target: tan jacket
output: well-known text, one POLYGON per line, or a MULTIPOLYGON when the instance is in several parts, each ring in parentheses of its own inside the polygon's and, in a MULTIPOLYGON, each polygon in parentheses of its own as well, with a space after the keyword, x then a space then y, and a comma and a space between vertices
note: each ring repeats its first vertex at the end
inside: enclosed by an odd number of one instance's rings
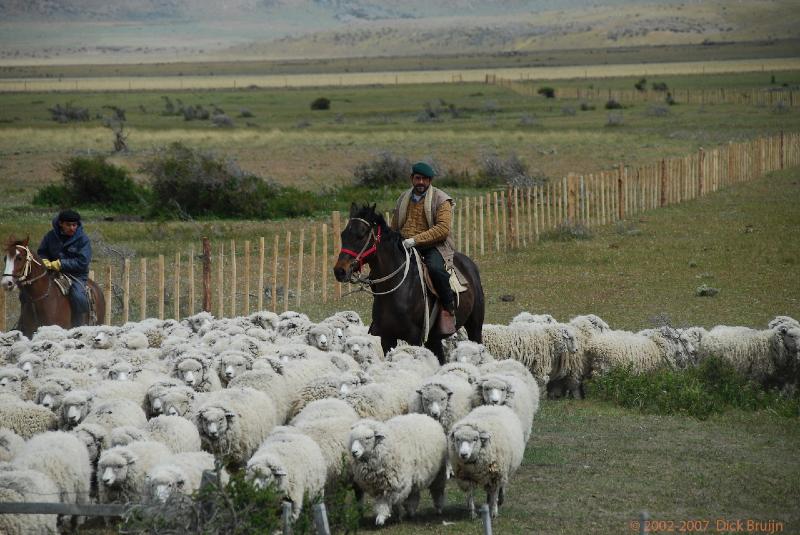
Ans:
MULTIPOLYGON (((424 214, 424 220, 427 230, 413 236, 403 236, 407 237, 414 237, 418 245, 423 247, 434 245, 442 256, 447 267, 451 267, 455 250, 455 244, 451 235, 452 212, 454 204, 453 199, 443 191, 431 186, 428 190, 422 202, 424 214)), ((409 188, 398 198, 392 219, 391 228, 395 230, 403 229, 408 219, 411 196, 413 188, 409 188)))

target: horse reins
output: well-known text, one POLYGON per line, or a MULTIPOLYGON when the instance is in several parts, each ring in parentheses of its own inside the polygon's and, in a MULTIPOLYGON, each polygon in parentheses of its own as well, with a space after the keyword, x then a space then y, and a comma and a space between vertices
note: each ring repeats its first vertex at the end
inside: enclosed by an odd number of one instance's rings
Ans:
POLYGON ((16 279, 16 284, 19 286, 29 286, 41 278, 47 275, 47 270, 44 271, 39 275, 31 279, 26 279, 30 275, 32 264, 34 263, 40 266, 43 265, 35 259, 29 247, 21 245, 16 245, 17 253, 18 255, 20 253, 20 249, 24 250, 26 255, 25 262, 21 275, 16 276, 11 272, 11 277, 16 279))
MULTIPOLYGON (((408 249, 403 248, 406 258, 404 262, 395 270, 391 273, 383 277, 375 279, 351 276, 351 282, 362 286, 350 294, 358 291, 365 291, 373 295, 384 295, 395 292, 403 283, 407 277, 410 265, 410 255, 408 249), (402 270, 404 270, 403 276, 400 282, 393 288, 384 292, 377 292, 368 287, 389 280, 399 273, 402 270)), ((358 253, 350 249, 342 247, 341 253, 347 254, 353 257, 359 264, 357 271, 360 271, 364 263, 364 259, 376 252, 381 239, 381 228, 379 225, 376 232, 371 223, 364 219, 360 218, 350 218, 345 228, 353 221, 363 222, 370 230, 370 235, 361 249, 358 253), (369 248, 371 241, 373 245, 369 248)))

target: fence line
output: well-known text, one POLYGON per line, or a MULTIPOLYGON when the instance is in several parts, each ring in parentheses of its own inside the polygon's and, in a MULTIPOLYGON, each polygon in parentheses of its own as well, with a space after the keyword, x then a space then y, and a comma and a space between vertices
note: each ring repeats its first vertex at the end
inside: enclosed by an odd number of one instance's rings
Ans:
POLYGON ((774 106, 780 104, 791 107, 800 106, 800 101, 796 91, 786 88, 759 89, 755 88, 707 88, 695 89, 683 88, 659 90, 645 89, 641 91, 634 89, 611 89, 568 87, 557 87, 547 84, 518 81, 487 74, 484 83, 506 88, 525 96, 537 96, 540 89, 544 87, 552 88, 556 97, 560 99, 585 101, 612 100, 622 103, 663 103, 670 97, 674 103, 706 105, 727 104, 765 106, 774 106))
MULTIPOLYGON (((582 225, 588 228, 610 224, 649 210, 682 202, 712 193, 726 186, 761 177, 768 172, 800 165, 800 133, 779 134, 742 143, 734 143, 676 158, 665 158, 637 167, 627 167, 620 162, 615 169, 589 174, 573 174, 525 188, 510 188, 457 200, 452 229, 458 248, 477 258, 509 250, 535 246, 543 234, 559 231, 560 227, 582 225)), ((330 218, 294 232, 287 230, 283 241, 280 233, 275 233, 270 251, 267 238, 261 235, 256 260, 249 240, 240 248, 232 239, 227 246, 222 241, 216 245, 217 254, 212 258, 212 243, 203 238, 202 270, 194 270, 194 246, 190 248, 184 263, 182 251, 176 251, 168 285, 164 254, 157 257, 154 276, 147 266, 153 264, 153 259, 140 258, 140 270, 131 270, 131 258, 124 259, 120 268, 107 264, 96 267, 103 280, 107 303, 105 322, 119 324, 130 320, 132 306, 139 307, 138 320, 150 316, 164 319, 167 302, 173 317, 182 318, 203 310, 215 311, 217 316, 248 314, 265 308, 287 310, 292 306, 341 298, 343 285, 331 280, 329 271, 340 251, 341 213, 333 212, 330 218), (256 284, 252 279, 254 260, 258 264, 256 284), (202 291, 201 307, 197 307, 196 289, 202 291), (271 267, 264 266, 268 254, 272 255, 271 267), (216 281, 211 279, 216 264, 216 281), (154 282, 157 290, 147 289, 154 282), (251 293, 257 287, 257 297, 251 293)), ((0 291, 0 330, 11 329, 18 318, 19 300, 0 291)), ((358 294, 347 299, 368 299, 358 294)))

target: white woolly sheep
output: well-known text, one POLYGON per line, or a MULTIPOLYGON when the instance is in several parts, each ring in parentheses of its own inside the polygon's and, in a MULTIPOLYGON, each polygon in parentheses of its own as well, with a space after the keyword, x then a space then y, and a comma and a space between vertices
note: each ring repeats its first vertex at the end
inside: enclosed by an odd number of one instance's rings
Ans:
MULTIPOLYGON (((148 471, 145 482, 145 492, 146 500, 163 503, 167 501, 171 495, 178 493, 190 495, 201 487, 203 472, 207 470, 211 471, 215 470, 215 460, 213 455, 206 452, 194 451, 178 453, 160 461, 148 471)), ((230 478, 224 468, 220 473, 220 483, 225 486, 230 478)))
POLYGON ((23 438, 27 439, 46 431, 56 429, 57 425, 57 416, 47 408, 21 399, 12 394, 0 394, 0 421, 4 427, 8 428, 23 438))
POLYGON ((667 363, 658 345, 649 337, 642 334, 613 330, 592 337, 584 351, 587 369, 587 376, 591 377, 604 375, 612 368, 618 366, 629 366, 632 372, 638 374, 653 370, 662 365, 667 363))
POLYGON ((523 311, 515 316, 511 321, 511 323, 533 323, 554 324, 559 322, 550 314, 533 314, 529 312, 523 311))
POLYGON ((144 428, 132 426, 122 426, 115 428, 111 431, 111 447, 127 445, 133 442, 145 440, 158 442, 167 446, 174 453, 201 451, 201 439, 197 429, 188 419, 178 416, 162 415, 148 420, 144 428))
MULTIPOLYGON (((59 490, 55 483, 44 474, 36 470, 11 470, 0 470, 0 503, 17 503, 30 502, 59 503, 59 490)), ((33 515, 29 514, 0 514, 0 533, 9 534, 50 534, 55 535, 59 533, 57 525, 57 516, 50 514, 33 515)))
POLYGON ((262 310, 250 314, 247 318, 251 323, 267 331, 274 331, 276 328, 280 317, 275 313, 270 311, 262 310))
POLYGON ((176 378, 165 380, 160 380, 153 383, 148 387, 145 395, 144 408, 146 416, 151 418, 163 413, 163 396, 172 388, 185 385, 184 383, 176 378))
POLYGON ((147 385, 137 381, 105 379, 98 382, 88 388, 95 398, 107 400, 114 399, 122 399, 130 401, 141 407, 145 407, 145 400, 147 392, 147 385))
POLYGON ((278 335, 286 339, 292 339, 305 334, 311 328, 312 324, 307 315, 291 311, 280 314, 276 328, 278 335))
POLYGON ((203 311, 183 319, 181 323, 187 326, 195 333, 199 332, 204 327, 213 323, 214 317, 209 312, 203 311))
POLYGON ((441 367, 437 357, 427 348, 420 346, 404 345, 406 346, 398 346, 390 350, 385 356, 386 362, 393 362, 402 363, 403 367, 410 370, 416 371, 421 377, 425 377, 434 373, 441 367))
POLYGON ((174 377, 182 379, 186 385, 192 387, 195 391, 202 392, 210 392, 220 390, 222 387, 213 362, 211 358, 195 353, 191 355, 184 355, 175 361, 171 374, 174 377))
POLYGON ((14 458, 24 445, 24 439, 17 434, 12 430, 4 427, 0 427, 0 462, 7 462, 14 458))
POLYGON ((539 389, 538 384, 529 370, 520 362, 513 359, 504 359, 486 363, 480 367, 480 372, 485 375, 492 374, 499 374, 512 375, 524 381, 529 391, 530 396, 534 406, 534 413, 538 411, 539 401, 541 395, 539 389))
POLYGON ((229 382, 237 376, 247 371, 252 369, 254 357, 252 355, 236 350, 228 350, 219 355, 218 375, 222 385, 227 386, 229 382))
POLYGON ((487 493, 487 500, 492 516, 497 517, 498 507, 503 501, 506 487, 510 478, 520 466, 524 455, 525 443, 518 419, 510 408, 503 406, 482 406, 475 409, 462 419, 455 423, 448 437, 449 447, 449 457, 460 488, 468 493, 468 506, 471 518, 476 518, 474 494, 476 488, 484 488, 487 493))
POLYGON ((376 362, 383 360, 384 356, 383 350, 380 342, 380 338, 370 335, 356 335, 352 336, 348 336, 344 345, 343 352, 352 356, 359 364, 364 369, 376 362))
POLYGON ((35 403, 44 407, 55 413, 59 410, 64 394, 73 389, 74 385, 71 380, 47 376, 49 377, 40 379, 39 385, 36 391, 34 398, 35 403))
POLYGON ((195 407, 201 403, 204 398, 205 394, 199 393, 188 387, 184 386, 180 386, 169 389, 163 396, 163 413, 172 416, 180 416, 192 420, 194 418, 193 414, 195 407))
POLYGON ((92 470, 88 452, 84 444, 79 438, 72 434, 60 431, 51 431, 34 436, 28 440, 24 448, 11 463, 18 469, 38 470, 52 480, 59 489, 61 503, 85 504, 90 503, 90 490, 92 470))
POLYGON ((109 431, 104 427, 98 424, 90 424, 82 423, 71 431, 86 447, 92 469, 91 488, 91 496, 96 499, 98 491, 97 472, 97 467, 100 455, 103 451, 110 447, 111 442, 109 431))
POLYGON ((24 371, 27 376, 31 379, 39 377, 42 374, 44 365, 41 357, 33 353, 26 353, 21 355, 17 361, 18 367, 24 371))
POLYGON ((451 362, 459 362, 472 364, 478 366, 494 360, 494 358, 483 344, 467 340, 456 343, 455 347, 450 353, 449 358, 451 362))
POLYGON ((36 392, 36 385, 26 373, 18 367, 7 366, 0 368, 0 393, 10 393, 16 395, 23 400, 30 401, 34 399, 36 392))
POLYGON ((228 388, 243 388, 248 387, 263 392, 272 400, 277 421, 281 423, 285 422, 291 409, 292 400, 295 390, 288 385, 284 377, 277 372, 271 367, 265 367, 248 371, 236 377, 229 383, 228 388))
POLYGON ((473 364, 464 362, 448 362, 443 365, 436 373, 435 375, 453 375, 460 376, 470 384, 475 385, 480 380, 481 372, 479 368, 473 364))
POLYGON ((308 422, 318 420, 326 420, 339 417, 356 420, 360 418, 354 409, 343 400, 335 398, 327 398, 319 400, 312 401, 300 412, 288 424, 297 427, 301 427, 308 422))
POLYGON ((394 362, 382 362, 371 367, 367 372, 367 381, 371 379, 375 382, 368 382, 345 394, 340 394, 340 398, 350 404, 362 418, 372 418, 378 420, 387 420, 394 416, 407 413, 409 401, 411 397, 422 378, 419 374, 400 367, 412 361, 407 361, 402 364, 394 362))
POLYGON ((298 414, 305 406, 314 401, 317 400, 345 395, 362 385, 367 379, 364 374, 358 375, 350 373, 344 373, 336 375, 327 375, 314 379, 298 391, 293 400, 290 408, 288 417, 291 418, 298 414))
POLYGON ((145 484, 147 473, 158 463, 169 457, 172 453, 165 445, 158 442, 146 441, 137 441, 125 446, 117 446, 102 452, 98 464, 99 503, 137 503, 145 497, 145 484))
POLYGON ((279 424, 272 401, 265 393, 249 388, 236 388, 218 391, 210 394, 198 408, 195 419, 195 424, 199 431, 204 449, 226 459, 232 466, 243 466, 273 428, 279 424))
POLYGON ((716 326, 703 337, 699 350, 701 358, 715 356, 729 362, 740 373, 766 387, 789 388, 797 387, 800 380, 800 328, 790 328, 782 325, 772 329, 758 330, 745 327, 716 326))
POLYGON ((312 326, 305 334, 304 342, 311 346, 323 351, 338 350, 342 349, 343 333, 341 338, 337 335, 335 327, 323 323, 312 326))
POLYGON ((126 425, 130 425, 138 427, 143 427, 147 420, 141 406, 127 399, 111 399, 96 403, 82 422, 103 425, 109 432, 114 428, 126 425))
POLYGON ((409 411, 426 414, 441 424, 445 432, 449 431, 452 424, 463 417, 473 409, 477 400, 475 387, 462 378, 456 375, 435 375, 425 380, 416 391, 409 403, 409 411))
POLYGON ((120 426, 111 430, 110 434, 111 440, 110 447, 125 446, 137 441, 143 441, 149 439, 148 435, 145 430, 134 426, 120 426))
POLYGON ((779 327, 794 328, 800 328, 800 321, 797 320, 789 316, 777 316, 769 322, 767 327, 770 329, 774 329, 779 327))
POLYGON ((686 336, 682 330, 676 329, 670 326, 662 326, 657 328, 640 331, 639 333, 648 337, 656 343, 659 347, 666 364, 673 368, 684 369, 690 365, 697 362, 696 348, 691 341, 690 337, 686 336))
POLYGON ((319 446, 312 438, 293 427, 279 426, 274 429, 249 460, 246 468, 247 478, 259 487, 265 487, 271 484, 292 504, 292 520, 297 521, 305 498, 314 499, 322 494, 327 477, 327 466, 319 446))
POLYGON ((485 375, 479 383, 483 405, 508 406, 515 412, 519 419, 525 443, 528 441, 534 416, 538 409, 538 398, 534 401, 531 397, 529 387, 524 381, 515 376, 496 373, 485 375))
POLYGON ((393 507, 397 506, 401 521, 403 512, 398 506, 402 504, 409 516, 413 516, 419 503, 420 491, 429 487, 437 514, 442 512, 445 499, 447 439, 440 424, 425 414, 408 414, 395 417, 385 422, 366 419, 356 422, 351 429, 349 436, 349 447, 352 458, 352 468, 354 483, 374 499, 375 524, 381 527, 391 515, 393 507))
POLYGON ((58 425, 59 429, 64 430, 70 430, 82 422, 91 411, 94 398, 94 396, 91 392, 83 390, 73 390, 64 395, 58 414, 59 418, 58 425))

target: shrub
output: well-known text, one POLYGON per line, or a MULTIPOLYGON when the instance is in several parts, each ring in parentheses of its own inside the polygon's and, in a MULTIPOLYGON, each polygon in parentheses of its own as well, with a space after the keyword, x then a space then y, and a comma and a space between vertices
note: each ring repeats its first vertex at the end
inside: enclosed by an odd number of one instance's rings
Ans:
POLYGON ((610 98, 605 104, 605 109, 623 109, 624 106, 618 101, 614 98, 610 98))
POLYGON ((583 111, 590 111, 595 110, 595 106, 592 104, 588 102, 585 101, 580 104, 580 110, 583 111))
MULTIPOLYGON (((275 203, 282 204, 279 199, 281 192, 278 187, 254 175, 246 173, 232 162, 216 157, 212 154, 191 149, 180 143, 174 143, 156 154, 154 158, 142 165, 142 171, 150 175, 153 192, 153 211, 160 214, 171 214, 176 210, 192 216, 239 217, 243 218, 262 217, 273 217, 282 215, 273 211, 275 203)), ((310 205, 309 212, 314 209, 310 205)))
POLYGON ((239 117, 242 118, 253 118, 254 114, 249 109, 245 108, 241 108, 240 110, 239 117))
POLYGON ((654 82, 650 85, 654 91, 663 92, 669 91, 668 90, 668 85, 664 82, 654 82))
POLYGON ((635 89, 643 93, 646 89, 646 82, 647 84, 646 78, 641 78, 639 81, 634 84, 635 89))
POLYGON ((410 174, 411 165, 408 159, 394 155, 388 151, 382 151, 373 161, 358 164, 353 171, 356 184, 370 187, 392 185, 405 185, 409 178, 410 174))
POLYGON ((576 110, 574 107, 570 106, 564 106, 561 111, 563 116, 575 116, 576 114, 576 110))
POLYGON ((52 120, 60 123, 75 122, 84 122, 90 120, 90 114, 88 109, 86 108, 73 107, 69 101, 64 107, 57 103, 54 108, 48 108, 48 111, 50 111, 52 120))
POLYGON ((634 374, 629 367, 614 368, 607 374, 589 381, 586 388, 587 396, 610 402, 646 413, 666 415, 682 414, 702 419, 731 408, 743 410, 769 410, 785 417, 797 417, 800 412, 800 396, 796 393, 791 397, 784 397, 775 391, 763 389, 736 372, 729 362, 713 357, 704 360, 696 367, 681 371, 663 368, 644 374, 634 374))
POLYGON ((40 205, 77 206, 100 205, 106 208, 121 210, 139 209, 145 204, 147 193, 144 188, 136 184, 126 169, 107 162, 104 157, 99 155, 91 157, 74 157, 56 164, 55 168, 63 176, 63 185, 50 185, 37 192, 33 202, 40 205))
POLYGON ((223 114, 217 114, 213 115, 212 119, 212 123, 217 127, 226 128, 232 128, 234 125, 233 121, 227 114, 221 113, 223 114))
POLYGON ((331 105, 330 99, 323 97, 319 97, 311 102, 310 106, 311 110, 329 110, 331 105))
POLYGON ((537 90, 537 94, 542 95, 546 98, 555 98, 555 90, 554 88, 545 86, 546 87, 542 87, 537 90))
POLYGON ((566 242, 580 240, 590 240, 593 236, 589 228, 581 223, 564 222, 552 229, 541 234, 540 239, 544 241, 566 242))
POLYGON ((505 161, 495 153, 487 153, 482 156, 478 173, 478 178, 475 185, 479 187, 486 187, 501 184, 506 184, 513 180, 519 180, 523 177, 528 177, 528 166, 519 157, 516 153, 511 153, 505 161))

